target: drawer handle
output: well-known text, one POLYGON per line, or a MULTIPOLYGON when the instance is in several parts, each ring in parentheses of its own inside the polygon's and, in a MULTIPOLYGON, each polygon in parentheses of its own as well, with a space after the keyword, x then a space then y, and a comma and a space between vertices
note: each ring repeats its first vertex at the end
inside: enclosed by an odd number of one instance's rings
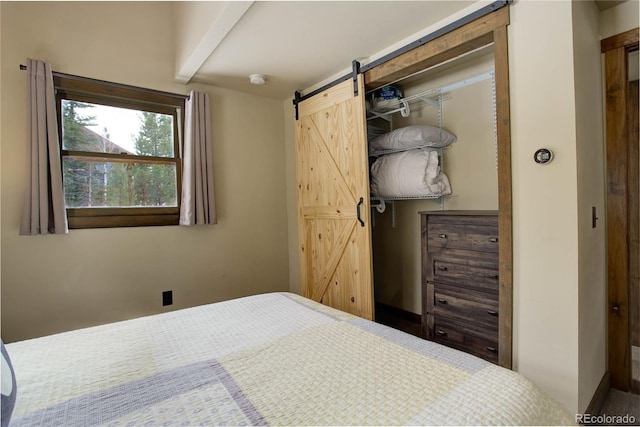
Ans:
POLYGON ((446 337, 447 335, 447 333, 441 330, 436 330, 436 334, 442 337, 446 337))
POLYGON ((488 274, 488 277, 492 279, 499 279, 499 275, 497 274, 488 274))
POLYGON ((441 304, 447 304, 447 300, 442 298, 437 298, 437 302, 441 304))
POLYGON ((436 268, 440 271, 446 271, 449 269, 445 266, 439 266, 436 268))
POLYGON ((491 346, 487 346, 487 350, 493 353, 497 353, 497 349, 496 348, 491 346))
POLYGON ((439 238, 444 239, 448 238, 447 237, 447 235, 445 234, 439 234, 439 238))
POLYGON ((492 316, 497 316, 498 314, 498 312, 493 310, 488 310, 487 313, 492 316))
POLYGON ((498 238, 494 237, 490 238, 489 241, 493 243, 497 243, 498 242, 498 238))

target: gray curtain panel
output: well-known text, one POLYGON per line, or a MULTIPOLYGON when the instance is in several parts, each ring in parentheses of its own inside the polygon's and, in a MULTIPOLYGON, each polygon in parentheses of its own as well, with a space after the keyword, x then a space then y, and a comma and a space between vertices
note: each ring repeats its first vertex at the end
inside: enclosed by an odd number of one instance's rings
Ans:
POLYGON ((185 124, 183 158, 182 193, 180 217, 180 225, 190 226, 205 224, 217 224, 217 219, 214 195, 213 160, 213 153, 209 94, 191 91, 185 106, 185 124))
POLYGON ((22 221, 20 231, 20 235, 55 234, 68 233, 68 227, 64 197, 56 110, 53 79, 51 65, 42 61, 32 59, 28 59, 27 69, 28 85, 28 182, 22 221))

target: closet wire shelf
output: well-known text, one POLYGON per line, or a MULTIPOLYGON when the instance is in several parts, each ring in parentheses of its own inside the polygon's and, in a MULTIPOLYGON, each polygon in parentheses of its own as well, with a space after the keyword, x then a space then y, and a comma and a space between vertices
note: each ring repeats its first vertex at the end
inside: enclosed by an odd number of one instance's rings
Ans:
POLYGON ((378 110, 374 108, 367 111, 371 116, 366 118, 369 120, 380 118, 390 121, 390 116, 396 113, 400 112, 403 117, 408 117, 412 108, 421 108, 425 106, 431 106, 439 110, 441 101, 452 99, 453 96, 446 94, 459 88, 489 79, 494 79, 495 72, 492 70, 448 85, 437 88, 431 89, 400 99, 391 104, 390 109, 378 110), (410 107, 412 102, 415 107, 410 107), (417 101, 422 101, 422 103, 417 103, 417 101))
MULTIPOLYGON (((428 106, 435 108, 438 112, 438 125, 442 128, 442 102, 453 98, 448 93, 462 87, 490 79, 492 86, 492 100, 494 116, 494 140, 497 141, 495 123, 496 104, 495 91, 495 70, 490 71, 458 81, 448 85, 426 91, 400 99, 390 106, 384 109, 377 109, 373 108, 367 110, 367 120, 379 118, 391 122, 391 117, 398 112, 404 117, 408 117, 411 111, 428 106)), ((385 213, 387 201, 392 206, 392 227, 395 227, 395 200, 433 200, 440 199, 441 209, 443 209, 443 195, 394 196, 376 196, 370 195, 371 207, 376 209, 380 213, 385 213)), ((376 157, 397 152, 406 151, 406 149, 370 151, 369 157, 376 157)), ((437 150, 442 161, 442 149, 426 144, 415 148, 418 149, 437 150)))
MULTIPOLYGON (((382 150, 370 151, 369 153, 369 157, 377 157, 388 154, 407 151, 407 148, 399 148, 397 149, 382 150)), ((431 144, 418 145, 420 146, 413 147, 410 149, 416 149, 431 150, 436 151, 448 148, 448 147, 441 148, 439 147, 435 147, 431 144)))
POLYGON ((412 110, 417 110, 427 106, 438 108, 441 101, 453 99, 450 95, 442 95, 435 90, 431 90, 423 93, 414 95, 394 101, 390 108, 380 109, 374 108, 367 110, 368 115, 367 120, 371 120, 377 118, 383 119, 387 121, 391 121, 390 116, 399 112, 402 117, 408 117, 412 110))
MULTIPOLYGON (((433 200, 440 199, 442 205, 443 196, 439 195, 421 195, 417 196, 388 196, 390 197, 382 196, 370 196, 371 204, 371 208, 376 210, 379 213, 385 213, 388 203, 391 207, 391 222, 392 228, 395 228, 396 223, 395 206, 394 202, 398 200, 402 200, 433 199, 433 200)), ((375 227, 375 216, 372 216, 372 222, 375 227)))

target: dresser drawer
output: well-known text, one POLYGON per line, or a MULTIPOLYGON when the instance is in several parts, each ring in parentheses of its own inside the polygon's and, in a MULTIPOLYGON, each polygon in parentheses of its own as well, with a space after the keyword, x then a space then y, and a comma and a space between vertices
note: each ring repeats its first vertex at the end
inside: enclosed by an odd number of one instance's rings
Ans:
POLYGON ((436 258, 433 263, 433 281, 439 283, 456 285, 465 284, 468 288, 481 290, 498 293, 499 281, 498 268, 485 268, 466 265, 447 261, 446 259, 440 260, 436 258))
POLYGON ((457 211, 429 211, 421 212, 422 309, 423 313, 422 331, 425 338, 475 355, 494 363, 498 363, 500 272, 498 226, 498 211, 457 211))
POLYGON ((427 226, 427 246, 430 250, 440 248, 458 249, 498 253, 498 230, 497 217, 491 216, 482 217, 456 216, 435 216, 429 218, 427 226))
POLYGON ((443 316, 453 318, 457 318, 458 320, 481 324, 490 329, 497 331, 498 325, 498 318, 499 304, 497 295, 437 284, 429 283, 426 286, 427 289, 426 312, 438 316, 443 316))
POLYGON ((428 253, 428 271, 424 273, 427 280, 435 283, 463 287, 473 290, 476 290, 498 294, 499 290, 499 272, 495 256, 483 263, 479 258, 458 258, 452 255, 446 250, 428 253))
POLYGON ((480 332, 466 325, 461 324, 451 320, 432 315, 427 315, 427 327, 429 338, 436 342, 458 349, 482 358, 493 363, 498 363, 498 338, 497 331, 495 335, 487 335, 485 330, 480 332))

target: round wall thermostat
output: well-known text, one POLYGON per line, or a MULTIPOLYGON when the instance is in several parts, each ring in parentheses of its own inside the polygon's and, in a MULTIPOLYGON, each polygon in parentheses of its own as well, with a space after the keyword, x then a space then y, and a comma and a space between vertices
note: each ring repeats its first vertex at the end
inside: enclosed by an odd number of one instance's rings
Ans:
POLYGON ((550 162, 553 158, 553 153, 551 150, 544 148, 537 150, 534 155, 534 159, 536 163, 541 164, 546 164, 550 162))

